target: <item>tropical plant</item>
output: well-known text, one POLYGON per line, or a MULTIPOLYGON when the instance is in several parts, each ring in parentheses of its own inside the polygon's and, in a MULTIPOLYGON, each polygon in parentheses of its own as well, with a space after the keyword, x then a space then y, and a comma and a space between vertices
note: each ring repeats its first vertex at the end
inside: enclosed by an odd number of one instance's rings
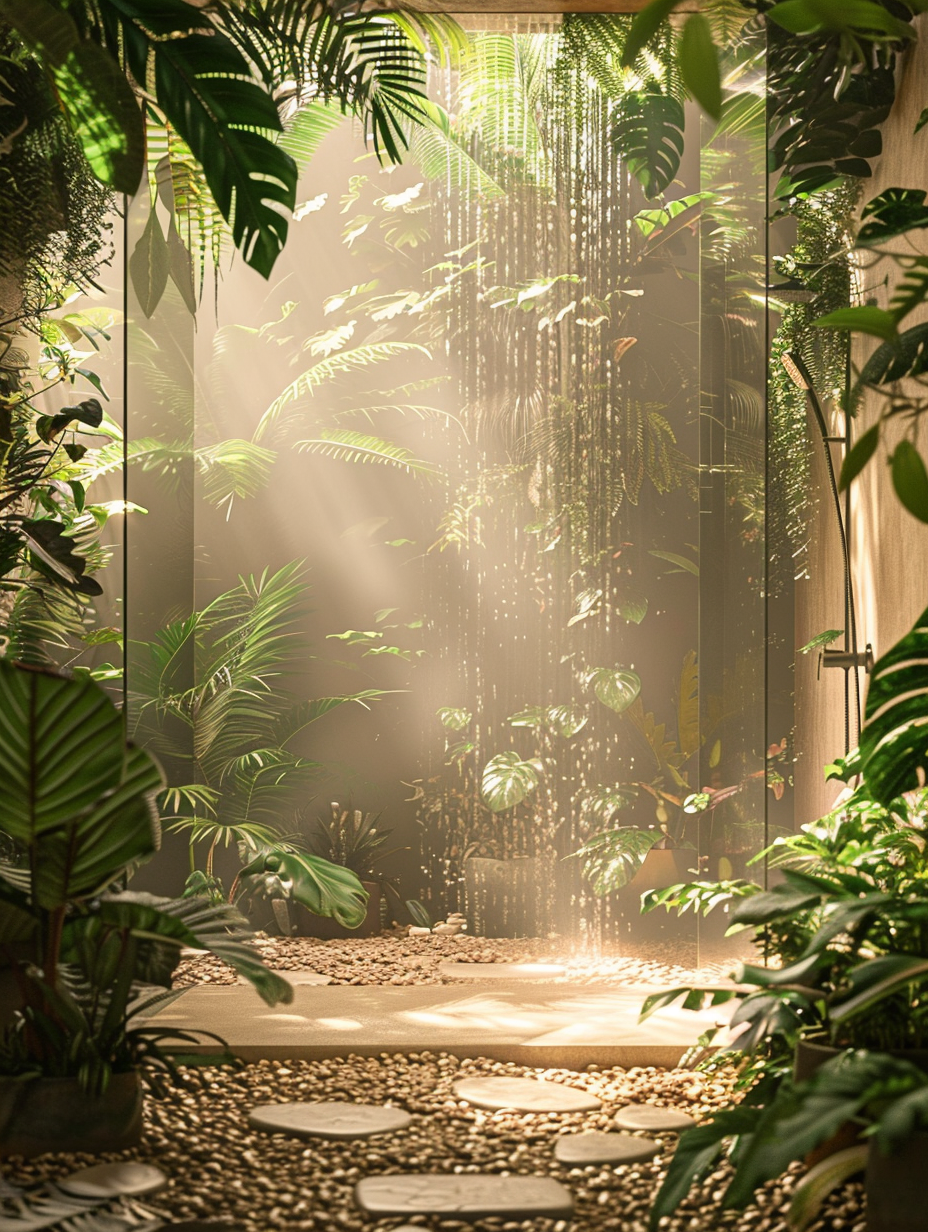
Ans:
POLYGON ((862 781, 830 815, 793 836, 780 838, 764 854, 783 877, 768 890, 747 882, 675 886, 645 895, 645 907, 708 912, 723 905, 731 911, 731 930, 753 928, 755 944, 770 966, 742 965, 736 974, 741 989, 676 989, 647 998, 643 1014, 681 999, 687 1008, 739 1000, 731 1025, 743 1028, 730 1047, 752 1059, 743 1074, 745 1100, 684 1137, 655 1205, 652 1226, 673 1209, 728 1145, 736 1170, 724 1202, 744 1206, 757 1186, 828 1137, 846 1120, 866 1110, 883 1144, 910 1134, 919 1122, 924 1074, 883 1052, 924 1048, 928 1042, 927 848, 925 838, 928 797, 920 770, 924 754, 920 740, 906 740, 924 721, 924 690, 918 682, 928 642, 924 615, 914 630, 877 663, 880 683, 869 698, 860 748, 831 770, 845 778, 862 774, 862 781), (795 1083, 788 1072, 795 1043, 806 1040, 859 1051, 830 1063, 809 1082, 795 1083), (761 1160, 773 1137, 781 1146, 761 1160))
POLYGON ((146 751, 124 743, 123 719, 97 683, 0 660, 0 831, 10 848, 0 864, 0 937, 22 1000, 0 1042, 0 1072, 9 1075, 76 1076, 90 1094, 104 1091, 111 1075, 144 1063, 168 1065, 160 1046, 189 1036, 135 1023, 138 1015, 161 999, 151 988, 168 988, 182 947, 213 951, 248 979, 269 1004, 289 1000, 293 992, 285 981, 265 968, 249 941, 242 917, 230 906, 205 906, 202 902, 167 899, 124 889, 132 870, 155 853, 161 836, 154 796, 162 787, 161 769, 146 751))
POLYGON ((350 926, 363 920, 366 895, 354 873, 311 855, 287 840, 283 825, 318 778, 321 766, 293 750, 293 741, 314 722, 349 702, 364 705, 380 695, 377 690, 305 701, 278 686, 276 678, 304 652, 296 631, 306 592, 299 563, 289 564, 275 573, 247 577, 204 608, 168 625, 151 643, 138 645, 138 670, 133 674, 131 707, 133 730, 150 734, 152 747, 176 761, 180 783, 168 785, 160 800, 171 830, 189 835, 191 873, 196 871, 196 845, 206 843, 205 877, 213 878, 215 852, 221 846, 237 845, 244 867, 232 892, 256 886, 263 875, 289 880, 292 897, 317 914, 331 915, 350 926))
MULTIPOLYGON (((65 5, 55 0, 4 0, 0 12, 47 75, 78 137, 93 175, 116 191, 135 193, 145 166, 145 115, 163 128, 168 125, 202 171, 211 198, 247 262, 267 277, 286 239, 289 215, 295 205, 297 165, 277 140, 283 129, 276 95, 283 80, 290 80, 299 95, 336 100, 344 110, 353 110, 370 124, 376 149, 395 159, 405 144, 403 123, 422 115, 424 60, 412 21, 374 14, 359 15, 342 0, 255 0, 243 5, 217 0, 194 7, 181 0, 97 0, 65 5)), ((155 242, 154 226, 147 239, 149 250, 155 242)), ((188 191, 185 202, 196 207, 188 191)))

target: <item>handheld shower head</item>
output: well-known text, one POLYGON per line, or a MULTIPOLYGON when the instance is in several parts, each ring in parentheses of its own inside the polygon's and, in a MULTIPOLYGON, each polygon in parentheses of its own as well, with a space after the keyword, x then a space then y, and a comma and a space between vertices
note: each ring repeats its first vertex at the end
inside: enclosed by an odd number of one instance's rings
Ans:
POLYGON ((811 375, 800 353, 795 350, 785 352, 780 355, 780 362, 796 387, 808 393, 813 392, 813 388, 811 375))

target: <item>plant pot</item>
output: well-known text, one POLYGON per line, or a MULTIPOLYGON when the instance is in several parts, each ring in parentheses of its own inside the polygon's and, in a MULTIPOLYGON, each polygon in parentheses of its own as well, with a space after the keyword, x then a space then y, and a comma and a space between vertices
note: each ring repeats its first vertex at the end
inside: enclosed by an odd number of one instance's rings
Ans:
POLYGON ((914 1134, 890 1155, 884 1154, 872 1139, 869 1146, 866 1172, 867 1232, 925 1232, 928 1203, 928 1133, 919 1132, 914 1134))
POLYGON ((76 1078, 24 1078, 0 1077, 0 1158, 16 1155, 29 1157, 51 1152, 95 1154, 118 1151, 138 1145, 142 1137, 142 1086, 139 1073, 133 1072, 113 1074, 104 1096, 92 1099, 82 1090, 76 1078))
MULTIPOLYGON (((793 1078, 795 1082, 809 1080, 823 1064, 846 1050, 808 1040, 799 1040, 797 1044, 794 1057, 793 1078)), ((849 1120, 831 1137, 807 1154, 804 1162, 810 1167, 842 1150, 857 1145, 862 1141, 860 1124, 849 1120)), ((928 1050, 922 1049, 890 1050, 890 1055, 910 1062, 928 1072, 928 1050)), ((868 1220, 868 1232, 874 1231, 868 1220)))
POLYGON ((544 936, 550 931, 553 919, 554 879, 554 865, 552 860, 544 857, 529 857, 502 859, 475 856, 464 860, 465 911, 474 935, 490 937, 511 937, 544 936))
POLYGON ((373 937, 379 935, 381 928, 381 905, 382 891, 380 883, 362 880, 362 885, 369 895, 365 918, 358 928, 347 928, 330 917, 321 917, 304 910, 299 912, 299 931, 301 935, 314 937, 324 940, 357 937, 373 937))

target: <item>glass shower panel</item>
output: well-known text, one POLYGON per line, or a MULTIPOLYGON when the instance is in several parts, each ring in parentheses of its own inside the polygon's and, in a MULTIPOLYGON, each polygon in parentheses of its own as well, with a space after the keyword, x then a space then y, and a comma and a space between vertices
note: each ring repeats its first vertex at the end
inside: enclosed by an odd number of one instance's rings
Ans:
MULTIPOLYGON (((432 72, 432 125, 415 131, 403 166, 382 168, 351 125, 317 102, 294 121, 300 138, 314 145, 287 246, 268 284, 236 261, 199 313, 195 335, 179 301, 137 326, 135 429, 175 448, 137 471, 147 504, 166 512, 135 551, 138 641, 151 641, 165 620, 209 607, 245 640, 257 631, 253 613, 271 608, 286 634, 265 675, 281 719, 272 734, 284 773, 262 779, 245 813, 235 774, 249 778, 261 748, 226 749, 235 766, 223 775, 188 742, 188 765, 229 825, 272 825, 307 842, 332 801, 378 815, 392 834, 400 897, 420 899, 435 919, 461 909, 479 934, 547 936, 693 965, 718 953, 723 929, 662 912, 639 915, 640 893, 697 877, 743 873, 765 838, 763 59, 745 41, 726 69, 738 99, 720 133, 686 110, 686 150, 675 178, 649 199, 616 148, 616 133, 638 84, 609 60, 609 33, 629 18, 491 18, 470 30, 471 47, 457 66, 432 72)), ((215 872, 234 878, 234 847, 215 853, 215 872)), ((653 72, 669 72, 666 47, 655 52, 653 72)))

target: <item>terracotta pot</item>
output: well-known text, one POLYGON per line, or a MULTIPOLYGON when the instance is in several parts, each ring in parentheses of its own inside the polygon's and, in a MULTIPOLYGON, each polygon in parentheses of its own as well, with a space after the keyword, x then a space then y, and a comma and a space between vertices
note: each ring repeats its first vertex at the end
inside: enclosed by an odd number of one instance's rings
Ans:
POLYGON ((298 930, 301 935, 314 937, 325 940, 377 936, 381 930, 381 902, 382 892, 380 883, 362 880, 362 885, 369 895, 365 919, 358 928, 352 929, 347 928, 330 917, 317 916, 307 911, 300 911, 298 930))
POLYGON ((874 1140, 870 1142, 866 1172, 867 1232, 925 1232, 928 1203, 928 1133, 920 1132, 914 1134, 890 1155, 884 1155, 874 1140))
POLYGON ((15 1155, 30 1157, 49 1152, 79 1152, 90 1154, 118 1151, 137 1145, 142 1139, 142 1087, 139 1073, 133 1072, 113 1074, 104 1096, 92 1099, 82 1090, 76 1078, 0 1078, 0 1158, 15 1155))

